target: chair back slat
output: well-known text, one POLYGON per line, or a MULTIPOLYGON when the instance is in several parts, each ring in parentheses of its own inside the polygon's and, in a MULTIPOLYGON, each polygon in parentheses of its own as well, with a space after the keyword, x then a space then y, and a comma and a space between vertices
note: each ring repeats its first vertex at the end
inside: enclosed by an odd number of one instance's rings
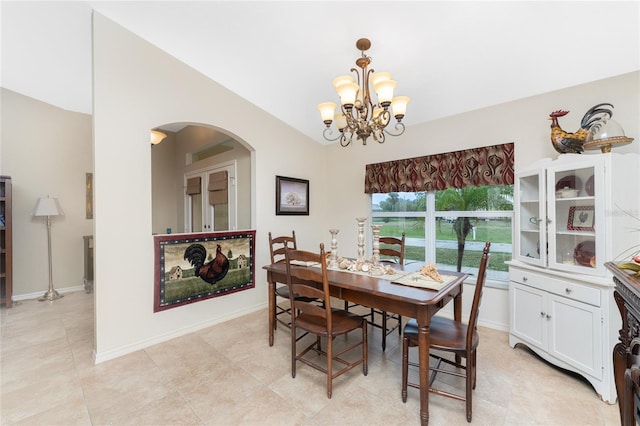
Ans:
POLYGON ((486 277, 486 271, 490 256, 490 242, 486 242, 484 248, 478 272, 472 305, 468 324, 466 340, 467 348, 471 347, 474 333, 476 329, 479 315, 479 310, 481 303, 486 277))
MULTIPOLYGON (((385 236, 379 238, 380 246, 379 251, 381 256, 387 256, 391 257, 401 265, 405 264, 404 263, 405 257, 405 233, 403 232, 400 238, 385 236)), ((384 261, 388 259, 382 259, 384 261)))
POLYGON ((290 298, 292 309, 292 320, 295 328, 296 317, 301 313, 323 317, 327 323, 327 330, 332 331, 332 317, 328 314, 331 310, 331 302, 327 276, 326 255, 324 249, 324 244, 320 244, 320 253, 315 253, 302 250, 295 250, 285 247, 285 258, 290 298), (321 266, 300 266, 293 264, 297 261, 306 262, 315 262, 321 266), (317 283, 322 283, 320 288, 317 283), (315 301, 309 301, 311 297, 315 301))
POLYGON ((272 233, 269 231, 269 242, 271 262, 272 264, 282 262, 284 262, 285 258, 285 246, 287 246, 291 249, 296 250, 297 246, 295 231, 292 231, 292 236, 286 236, 272 237, 272 233))

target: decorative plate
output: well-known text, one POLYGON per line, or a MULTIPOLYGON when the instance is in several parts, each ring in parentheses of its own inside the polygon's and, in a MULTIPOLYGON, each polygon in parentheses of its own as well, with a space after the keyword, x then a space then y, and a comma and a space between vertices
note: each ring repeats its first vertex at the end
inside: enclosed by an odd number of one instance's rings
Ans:
POLYGON ((565 188, 569 188, 574 189, 580 191, 582 188, 582 184, 581 179, 574 175, 569 175, 562 178, 557 181, 555 189, 560 190, 565 188))
POLYGON ((594 194, 594 177, 592 174, 588 179, 585 184, 585 190, 589 196, 593 196, 594 194))
POLYGON ((595 241, 590 240, 579 243, 574 250, 574 259, 576 263, 582 266, 589 267, 596 267, 595 258, 595 241))

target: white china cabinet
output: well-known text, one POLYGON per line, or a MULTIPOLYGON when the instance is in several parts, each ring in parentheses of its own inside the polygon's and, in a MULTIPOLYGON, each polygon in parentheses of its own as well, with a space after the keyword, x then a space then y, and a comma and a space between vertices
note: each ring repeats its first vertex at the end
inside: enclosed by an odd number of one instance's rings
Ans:
POLYGON ((514 260, 509 262, 510 345, 524 344, 546 360, 565 369, 579 373, 589 381, 604 401, 615 404, 616 396, 611 355, 622 323, 613 300, 613 281, 603 263, 613 260, 627 249, 640 244, 639 211, 640 157, 635 154, 563 154, 556 160, 545 159, 516 174, 515 191, 515 237, 514 260))

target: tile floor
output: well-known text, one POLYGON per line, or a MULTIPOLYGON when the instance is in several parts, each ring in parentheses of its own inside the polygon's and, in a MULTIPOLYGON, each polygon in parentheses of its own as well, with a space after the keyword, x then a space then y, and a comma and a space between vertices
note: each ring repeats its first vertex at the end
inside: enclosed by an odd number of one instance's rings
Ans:
MULTIPOLYGON (((290 341, 285 328, 276 329, 276 343, 272 348, 267 345, 267 309, 97 365, 92 365, 93 325, 93 296, 78 291, 52 303, 32 300, 15 303, 12 309, 1 309, 1 425, 335 425, 419 425, 418 390, 410 388, 408 403, 401 403, 400 338, 389 338, 386 354, 380 350, 380 329, 370 331, 369 374, 365 377, 358 368, 335 380, 332 399, 327 399, 325 375, 299 363, 296 379, 290 375, 290 341)), ((481 341, 478 358, 479 370, 474 398, 473 425, 620 425, 618 407, 601 402, 589 384, 577 377, 550 366, 524 348, 510 349, 506 333, 480 328, 481 341)), ((466 425, 464 403, 435 395, 430 396, 430 425, 466 425)))

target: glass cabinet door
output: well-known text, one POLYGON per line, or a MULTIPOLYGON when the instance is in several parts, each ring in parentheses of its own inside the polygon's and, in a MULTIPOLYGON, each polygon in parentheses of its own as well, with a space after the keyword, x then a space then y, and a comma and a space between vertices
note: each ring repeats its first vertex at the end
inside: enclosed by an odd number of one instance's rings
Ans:
POLYGON ((516 180, 515 192, 518 198, 518 205, 516 219, 516 257, 522 261, 541 266, 546 266, 547 246, 545 193, 546 189, 545 180, 545 169, 541 168, 536 171, 521 173, 516 180))
POLYGON ((568 164, 548 168, 547 184, 549 256, 548 260, 550 268, 588 274, 598 273, 597 268, 603 268, 603 261, 596 262, 596 253, 604 253, 604 242, 600 235, 604 227, 604 221, 600 227, 597 220, 604 217, 603 202, 596 202, 596 197, 603 197, 604 188, 602 181, 603 172, 601 163, 592 161, 582 158, 578 166, 574 162, 573 167, 568 164))

